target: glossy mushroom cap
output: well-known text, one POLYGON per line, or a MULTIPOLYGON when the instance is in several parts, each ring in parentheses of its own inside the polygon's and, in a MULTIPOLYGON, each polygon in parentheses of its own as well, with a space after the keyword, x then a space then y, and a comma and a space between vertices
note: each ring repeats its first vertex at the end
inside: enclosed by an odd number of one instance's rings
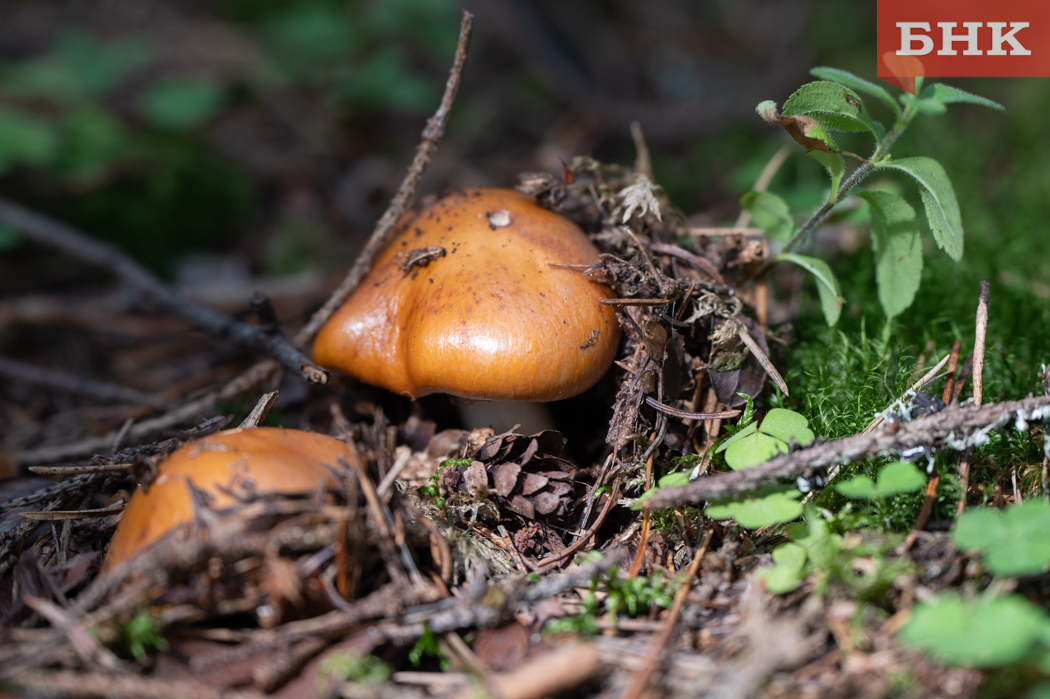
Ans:
POLYGON ((175 451, 160 465, 158 475, 147 491, 140 489, 133 494, 110 543, 102 568, 105 571, 119 565, 178 525, 194 521, 194 508, 188 482, 209 495, 211 506, 217 508, 229 507, 235 503, 235 495, 260 494, 309 494, 316 491, 320 482, 336 485, 334 474, 345 469, 339 462, 348 460, 348 445, 329 436, 301 431, 276 428, 231 429, 205 437, 175 451))
POLYGON ((477 189, 451 193, 421 212, 399 232, 355 292, 321 330, 314 345, 313 360, 321 366, 338 369, 364 381, 413 398, 438 392, 479 400, 551 401, 577 395, 593 385, 610 368, 621 335, 614 308, 598 303, 612 294, 608 288, 583 275, 579 269, 552 267, 550 263, 589 265, 598 261, 599 253, 574 223, 534 203, 531 197, 506 189, 477 189), (425 264, 410 265, 420 257, 425 264))

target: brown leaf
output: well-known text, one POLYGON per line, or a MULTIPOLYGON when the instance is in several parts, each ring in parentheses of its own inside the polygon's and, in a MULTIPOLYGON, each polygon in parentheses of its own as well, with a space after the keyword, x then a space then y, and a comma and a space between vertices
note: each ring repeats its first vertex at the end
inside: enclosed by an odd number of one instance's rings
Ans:
POLYGON ((559 509, 563 504, 561 498, 550 492, 540 492, 531 498, 533 504, 537 512, 541 514, 546 515, 553 513, 559 509))
POLYGON ((809 117, 800 115, 781 115, 777 107, 773 104, 763 111, 761 115, 767 123, 781 125, 792 138, 806 149, 807 153, 816 150, 829 152, 829 147, 823 140, 805 135, 812 128, 819 125, 815 120, 809 117))

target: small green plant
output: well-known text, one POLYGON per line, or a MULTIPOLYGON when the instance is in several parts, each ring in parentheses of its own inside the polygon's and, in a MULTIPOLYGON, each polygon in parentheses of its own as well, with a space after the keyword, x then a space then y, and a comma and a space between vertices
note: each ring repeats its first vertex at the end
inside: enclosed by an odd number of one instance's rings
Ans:
POLYGON ((793 262, 815 276, 823 314, 829 326, 836 324, 844 301, 836 277, 824 260, 793 253, 850 193, 859 195, 870 207, 872 236, 879 299, 886 316, 893 318, 911 305, 918 289, 923 257, 916 211, 899 195, 886 191, 856 191, 857 186, 874 173, 902 172, 916 181, 928 224, 938 246, 957 262, 963 255, 963 230, 957 197, 945 170, 936 160, 926 157, 893 158, 890 149, 918 115, 936 116, 944 113, 948 103, 966 102, 1003 110, 1000 104, 944 84, 931 84, 922 89, 922 78, 916 79, 917 96, 904 92, 895 100, 887 90, 847 71, 821 66, 810 72, 821 80, 803 85, 785 101, 782 112, 770 99, 759 104, 755 110, 768 123, 781 126, 825 168, 831 180, 826 202, 803 224, 798 227, 786 201, 770 191, 751 191, 742 196, 742 204, 771 240, 784 244, 773 261, 793 262), (874 140, 874 151, 868 159, 841 150, 829 132, 864 132, 874 140), (889 131, 870 116, 860 92, 876 97, 889 108, 895 121, 889 131), (861 163, 846 176, 845 157, 856 158, 861 163))
POLYGON ((1007 576, 1018 576, 1038 574, 1050 569, 1050 539, 1046 536, 1050 528, 1050 505, 1042 501, 1028 500, 1023 504, 1009 507, 1002 511, 987 507, 980 507, 967 510, 960 518, 952 534, 953 541, 962 550, 980 552, 989 571, 996 575, 1007 576))
POLYGON ((798 500, 802 494, 796 487, 768 484, 756 491, 712 502, 705 510, 708 517, 718 520, 732 518, 743 527, 754 529, 795 520, 802 514, 803 508, 798 500))
POLYGON ((548 633, 574 633, 586 637, 594 636, 599 632, 598 617, 607 612, 614 626, 620 613, 632 615, 647 611, 653 606, 668 608, 672 605, 676 585, 673 580, 667 579, 660 570, 648 577, 622 578, 617 575, 618 568, 612 567, 605 576, 596 577, 592 582, 588 593, 583 600, 578 614, 550 622, 544 630, 548 633), (605 592, 604 598, 599 598, 599 589, 605 592))
POLYGON ((379 683, 388 679, 392 673, 391 667, 380 659, 372 655, 363 656, 354 651, 343 653, 334 653, 325 658, 321 663, 317 671, 315 682, 317 693, 322 696, 331 691, 333 687, 348 681, 356 684, 367 685, 379 683))
POLYGON ((1046 657, 1047 643, 1050 638, 1050 623, 1044 610, 1028 602, 1018 594, 975 601, 968 601, 954 594, 941 594, 929 601, 916 604, 909 622, 898 634, 901 640, 947 663, 985 668, 1001 667, 1036 658, 1037 651, 1046 657))
POLYGON ((728 465, 735 470, 744 469, 765 462, 780 453, 788 452, 791 441, 801 445, 807 445, 815 439, 814 433, 809 429, 807 419, 800 414, 784 408, 774 408, 768 412, 761 422, 751 422, 737 431, 717 448, 716 453, 725 452, 725 458, 728 465))
POLYGON ((811 506, 806 513, 806 522, 789 526, 788 533, 791 541, 777 547, 772 554, 774 565, 761 569, 755 573, 755 579, 764 581, 768 590, 778 595, 796 589, 804 579, 815 576, 815 592, 822 595, 831 583, 843 585, 856 597, 863 600, 876 600, 887 591, 898 576, 907 571, 910 563, 905 559, 888 560, 886 555, 889 545, 883 540, 866 541, 861 535, 854 533, 844 536, 832 531, 830 524, 822 516, 822 512, 811 506), (863 565, 856 564, 863 559, 863 565))
POLYGON ((419 667, 424 657, 432 657, 438 660, 442 671, 447 671, 450 666, 449 661, 442 650, 436 636, 432 632, 428 624, 424 621, 423 628, 423 633, 413 646, 408 655, 409 660, 414 667, 419 667))
POLYGON ((161 633, 160 623, 149 609, 139 609, 133 618, 120 628, 119 647, 136 660, 140 660, 155 650, 163 651, 168 649, 168 643, 161 633))
POLYGON ((850 480, 836 485, 836 490, 845 496, 856 499, 873 500, 879 500, 896 494, 914 492, 923 488, 927 480, 921 471, 909 462, 896 461, 885 466, 880 470, 875 481, 864 475, 857 476, 850 480))

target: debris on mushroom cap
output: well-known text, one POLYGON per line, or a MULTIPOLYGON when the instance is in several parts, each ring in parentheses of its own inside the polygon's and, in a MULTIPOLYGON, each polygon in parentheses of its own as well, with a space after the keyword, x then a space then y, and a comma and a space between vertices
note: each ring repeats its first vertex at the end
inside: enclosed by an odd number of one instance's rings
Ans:
POLYGON ((210 496, 209 505, 215 508, 230 507, 242 496, 276 494, 289 495, 314 493, 322 481, 335 486, 335 474, 341 472, 348 457, 348 445, 327 435, 278 428, 231 429, 208 436, 176 450, 160 465, 158 475, 149 487, 135 492, 123 514, 108 549, 103 565, 103 571, 115 567, 177 526, 194 521, 194 507, 188 483, 210 496))
POLYGON ((574 223, 538 205, 527 195, 504 189, 475 189, 448 194, 407 222, 354 293, 321 330, 314 345, 313 358, 320 365, 341 370, 364 381, 413 398, 439 392, 480 400, 550 401, 579 394, 594 384, 610 368, 621 335, 614 309, 599 302, 613 293, 577 270, 550 265, 591 265, 599 260, 599 253, 574 223))

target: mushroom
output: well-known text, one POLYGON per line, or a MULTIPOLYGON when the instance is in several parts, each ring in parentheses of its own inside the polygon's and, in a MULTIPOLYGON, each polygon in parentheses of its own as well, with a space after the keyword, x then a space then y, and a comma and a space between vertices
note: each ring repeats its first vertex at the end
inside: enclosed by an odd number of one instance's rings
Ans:
POLYGON ((614 309, 599 303, 612 292, 575 269, 552 265, 591 265, 599 260, 599 253, 574 223, 536 204, 531 197, 511 190, 489 188, 452 192, 418 213, 402 227, 354 293, 321 330, 314 345, 313 358, 319 365, 343 371, 361 380, 413 398, 439 392, 474 400, 549 401, 575 396, 596 383, 613 362, 620 333, 614 309))
POLYGON ((139 489, 132 496, 111 541, 102 567, 103 571, 114 568, 177 526, 194 521, 194 508, 188 483, 207 494, 213 507, 219 508, 233 506, 238 497, 251 494, 309 494, 315 492, 321 482, 333 487, 337 484, 333 471, 348 459, 348 445, 327 435, 277 428, 230 429, 211 435, 181 447, 160 464, 158 475, 148 489, 139 489))

